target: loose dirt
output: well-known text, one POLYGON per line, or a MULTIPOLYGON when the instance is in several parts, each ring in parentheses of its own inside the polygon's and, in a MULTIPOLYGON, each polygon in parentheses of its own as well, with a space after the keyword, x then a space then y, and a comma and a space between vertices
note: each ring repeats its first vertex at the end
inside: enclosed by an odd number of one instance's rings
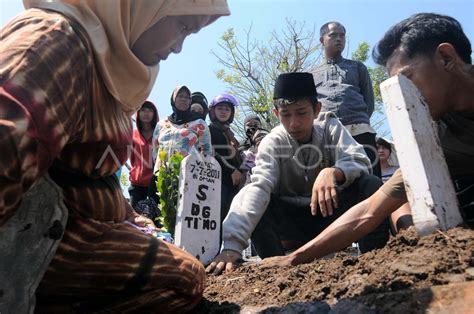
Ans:
MULTIPOLYGON (((219 276, 209 276, 203 300, 195 313, 226 313, 247 312, 290 313, 298 312, 303 313, 352 312, 423 312, 433 299, 432 286, 465 283, 474 290, 474 276, 474 231, 460 228, 452 229, 446 232, 439 232, 420 238, 412 228, 391 239, 383 249, 370 252, 358 257, 344 253, 337 253, 334 258, 317 260, 312 263, 291 267, 280 267, 263 269, 254 263, 246 263, 232 271, 219 276)), ((454 291, 452 297, 448 294, 441 292, 444 298, 456 299, 454 291)))

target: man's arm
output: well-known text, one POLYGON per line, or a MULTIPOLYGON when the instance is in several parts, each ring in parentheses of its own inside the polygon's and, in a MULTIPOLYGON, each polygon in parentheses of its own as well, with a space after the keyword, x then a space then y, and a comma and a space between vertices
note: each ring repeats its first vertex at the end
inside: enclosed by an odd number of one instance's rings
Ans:
POLYGON ((359 62, 358 69, 359 67, 360 89, 364 99, 367 106, 367 111, 370 118, 373 113, 374 109, 374 97, 373 88, 370 76, 368 70, 364 64, 360 63, 359 62))
POLYGON ((407 201, 389 196, 379 189, 377 192, 367 199, 352 207, 315 238, 289 255, 265 259, 262 263, 265 267, 295 265, 311 262, 316 259, 337 251, 343 249, 372 231, 386 218, 407 201))

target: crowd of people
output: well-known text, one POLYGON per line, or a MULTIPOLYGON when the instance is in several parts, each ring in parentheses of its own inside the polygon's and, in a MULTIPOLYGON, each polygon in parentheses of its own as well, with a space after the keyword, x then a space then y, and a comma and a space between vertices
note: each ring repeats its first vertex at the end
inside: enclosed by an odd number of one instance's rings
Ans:
POLYGON ((130 158, 131 169, 130 174, 130 203, 135 210, 146 217, 153 219, 160 215, 158 207, 159 201, 159 192, 157 188, 157 174, 163 161, 158 156, 160 151, 166 152, 167 159, 175 153, 179 153, 184 157, 190 154, 204 154, 214 156, 221 167, 222 173, 221 206, 221 223, 226 216, 233 198, 242 186, 249 182, 251 170, 255 165, 255 158, 258 145, 262 139, 269 132, 262 128, 258 115, 250 115, 245 118, 246 124, 246 138, 240 143, 235 137, 231 127, 239 101, 231 94, 221 94, 216 96, 209 105, 205 95, 200 92, 193 92, 186 86, 177 86, 171 94, 171 104, 172 114, 164 119, 158 121, 158 112, 153 103, 146 100, 136 115, 136 127, 133 138, 133 147, 130 158), (209 114, 209 125, 205 120, 209 114))
MULTIPOLYGON (((252 243, 258 255, 263 258, 283 254, 289 250, 298 248, 323 230, 350 207, 372 195, 382 184, 379 158, 375 132, 370 125, 370 117, 374 109, 373 89, 367 68, 360 62, 344 59, 341 55, 345 46, 345 27, 337 22, 328 22, 321 27, 320 35, 325 57, 313 74, 292 73, 279 77, 275 87, 275 112, 283 126, 289 115, 306 115, 307 130, 301 129, 302 121, 296 121, 283 132, 285 139, 269 144, 278 151, 261 153, 277 157, 289 152, 283 148, 291 142, 293 163, 286 157, 268 164, 269 172, 259 173, 263 166, 256 164, 258 147, 269 132, 263 128, 259 116, 255 114, 246 115, 243 122, 245 135, 240 144, 231 129, 239 101, 231 94, 221 94, 215 97, 208 106, 206 96, 200 92, 192 93, 187 86, 178 86, 173 92, 171 98, 172 115, 158 123, 153 134, 154 155, 156 162, 153 173, 157 174, 161 160, 156 157, 159 150, 165 151, 169 157, 173 152, 179 152, 184 156, 193 153, 211 154, 216 158, 222 168, 221 211, 221 223, 228 214, 231 205, 245 207, 250 211, 265 212, 265 215, 257 214, 254 219, 244 219, 243 225, 235 227, 241 232, 248 232, 240 241, 247 244, 251 233, 252 243), (330 192, 335 198, 338 190, 344 190, 338 203, 327 203, 331 210, 327 211, 328 217, 316 217, 316 211, 309 210, 313 185, 317 177, 332 167, 336 174, 330 173, 325 180, 337 183, 330 192), (313 109, 304 108, 295 113, 286 110, 285 99, 298 99, 306 96, 313 109), (260 175, 268 185, 252 191, 260 175), (323 126, 314 137, 310 132, 313 122, 323 126), (242 201, 235 197, 241 189, 248 203, 237 205, 242 201), (333 120, 342 123, 337 132, 333 127, 326 127, 334 124, 333 120), (208 112, 210 122, 209 127, 204 120, 208 112), (284 107, 277 104, 279 98, 284 107), (282 97, 276 96, 280 92, 284 93, 282 97), (300 177, 306 178, 302 183, 300 177), (304 133, 304 138, 298 138, 304 133)), ((383 246, 389 237, 387 219, 379 228, 358 242, 362 253, 383 246)), ((157 208, 156 176, 152 177, 145 203, 152 199, 151 206, 157 208)), ((150 211, 139 205, 135 210, 153 219, 159 214, 154 210, 152 215, 147 215, 150 211)), ((270 137, 274 136, 276 129, 270 133, 270 137)))
MULTIPOLYGON (((156 105, 147 99, 158 72, 158 64, 172 52, 180 52, 184 38, 230 13, 226 1, 156 1, 152 2, 126 1, 107 3, 101 1, 53 2, 25 0, 27 10, 7 24, 1 31, 2 70, 0 96, 0 143, 3 153, 0 159, 0 227, 14 215, 26 191, 40 178, 48 174, 61 189, 69 215, 60 244, 36 291, 39 306, 64 304, 78 311, 148 311, 158 308, 164 311, 183 311, 191 309, 200 301, 205 285, 205 271, 216 274, 234 267, 250 240, 265 267, 307 263, 357 242, 362 253, 384 246, 388 239, 390 227, 395 232, 412 224, 401 172, 398 168, 395 149, 388 139, 378 138, 369 122, 374 109, 374 96, 369 73, 362 63, 343 58, 346 30, 340 22, 328 22, 321 27, 320 38, 325 57, 313 73, 297 72, 280 74, 274 83, 273 110, 281 124, 270 131, 264 129, 258 115, 244 116, 244 138, 239 142, 231 128, 240 103, 234 95, 222 92, 209 102, 204 94, 179 84, 172 92, 170 99, 172 114, 160 119, 156 105), (222 231, 222 252, 205 268, 197 259, 178 247, 145 234, 131 225, 154 226, 153 218, 159 214, 156 178, 162 159, 158 158, 160 151, 183 154, 206 154, 214 156, 222 169, 221 215, 222 231), (99 162, 109 146, 122 165, 130 157, 130 204, 123 196, 115 173, 120 166, 111 157, 99 162), (137 127, 132 129, 131 119, 134 114, 137 127), (142 208, 155 208, 153 215, 142 208), (126 149, 131 144, 131 155, 126 149)), ((438 121, 441 144, 459 199, 465 224, 473 224, 474 156, 474 70, 471 60, 471 45, 458 22, 447 16, 423 13, 412 16, 391 27, 373 51, 376 62, 386 67, 390 75, 403 74, 412 80, 426 100, 433 118, 438 121)))
MULTIPOLYGON (((370 163, 366 155, 340 121, 331 118, 332 112, 316 115, 324 105, 317 101, 318 92, 312 88, 312 79, 303 73, 281 74, 276 82, 274 94, 275 112, 283 125, 274 130, 262 141, 250 184, 238 194, 224 223, 223 250, 207 268, 208 272, 218 273, 232 268, 240 258, 240 251, 249 237, 255 238, 261 233, 261 240, 274 243, 264 247, 262 267, 286 266, 307 263, 348 246, 355 241, 361 241, 374 234, 374 239, 369 239, 371 245, 383 244, 386 221, 390 216, 400 211, 395 217, 404 218, 410 214, 401 171, 387 162, 394 149, 384 140, 378 140, 378 149, 383 178, 388 180, 382 185, 381 180, 367 173, 370 163), (292 167, 300 158, 305 166, 312 157, 305 157, 301 149, 299 158, 295 150, 299 143, 311 142, 315 145, 330 143, 332 148, 329 153, 335 154, 338 158, 327 157, 324 150, 316 150, 322 153, 323 169, 306 171, 307 167, 292 167), (298 210, 295 205, 287 204, 280 206, 274 200, 275 196, 283 200, 282 193, 271 193, 276 189, 285 191, 284 195, 303 185, 301 178, 307 179, 308 174, 314 184, 306 186, 313 191, 305 193, 312 197, 304 203, 305 211, 298 210), (282 247, 283 241, 289 238, 302 240, 294 251, 287 255, 282 247), (355 186, 358 190, 357 197, 366 192, 356 203, 347 207, 340 201, 352 193, 355 186), (322 222, 329 217, 335 217, 321 228, 315 220, 322 222), (282 229, 291 220, 295 226, 292 230, 282 229), (314 125, 305 119, 312 115, 316 119, 314 125), (372 186, 359 183, 363 180, 373 182, 372 186), (350 156, 351 162, 345 163, 345 156, 350 156), (304 233, 306 239, 301 237, 302 230, 309 230, 304 233), (304 220, 298 218, 305 214, 304 220), (309 209, 313 217, 308 216, 309 209)), ((389 75, 403 74, 411 80, 420 91, 438 125, 440 141, 459 201, 461 214, 466 226, 474 227, 474 166, 474 107, 471 99, 474 92, 474 70, 471 59, 471 46, 459 23, 451 17, 435 14, 423 13, 407 18, 390 28, 374 50, 374 60, 387 68, 389 75)), ((339 78, 329 84, 334 93, 349 86, 337 87, 338 83, 344 85, 346 79, 351 77, 350 71, 334 70, 339 72, 339 78)), ((338 38, 342 38, 343 27, 338 24, 333 28, 329 23, 329 29, 335 29, 338 38)), ((342 58, 327 62, 333 69, 335 63, 344 62, 342 58)), ((349 92, 332 96, 339 100, 349 92)), ((411 224, 410 219, 404 219, 405 226, 411 224)), ((395 231, 402 225, 396 220, 395 231)), ((321 35, 321 41, 325 43, 326 38, 321 35)))

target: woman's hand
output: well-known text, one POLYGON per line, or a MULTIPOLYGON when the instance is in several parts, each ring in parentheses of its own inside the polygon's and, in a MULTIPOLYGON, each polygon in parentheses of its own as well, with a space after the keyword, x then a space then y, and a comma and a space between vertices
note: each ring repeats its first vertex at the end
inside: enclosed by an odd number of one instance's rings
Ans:
POLYGON ((242 174, 239 170, 237 170, 237 169, 233 171, 231 175, 232 181, 234 186, 239 185, 240 183, 241 178, 242 174))
POLYGON ((151 219, 141 215, 139 215, 134 217, 132 222, 136 225, 140 227, 145 227, 152 228, 158 231, 160 231, 160 229, 156 227, 156 226, 152 220, 151 219))

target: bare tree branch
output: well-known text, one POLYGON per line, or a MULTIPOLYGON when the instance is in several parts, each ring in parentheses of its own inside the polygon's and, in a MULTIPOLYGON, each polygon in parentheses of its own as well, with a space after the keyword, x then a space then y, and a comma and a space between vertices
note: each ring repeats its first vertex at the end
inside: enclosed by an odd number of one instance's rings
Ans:
POLYGON ((217 74, 218 78, 228 84, 230 92, 234 94, 240 101, 241 105, 235 121, 234 130, 243 137, 244 131, 242 122, 246 115, 253 112, 259 115, 265 127, 270 129, 277 125, 278 121, 272 112, 273 104, 272 94, 275 80, 280 73, 300 71, 312 71, 321 57, 318 39, 315 26, 308 30, 304 23, 299 23, 290 19, 286 20, 287 27, 281 31, 272 31, 268 40, 258 41, 252 38, 252 25, 246 30, 244 40, 238 40, 232 28, 225 31, 218 44, 221 50, 219 53, 212 51, 217 60, 223 67, 217 74))

